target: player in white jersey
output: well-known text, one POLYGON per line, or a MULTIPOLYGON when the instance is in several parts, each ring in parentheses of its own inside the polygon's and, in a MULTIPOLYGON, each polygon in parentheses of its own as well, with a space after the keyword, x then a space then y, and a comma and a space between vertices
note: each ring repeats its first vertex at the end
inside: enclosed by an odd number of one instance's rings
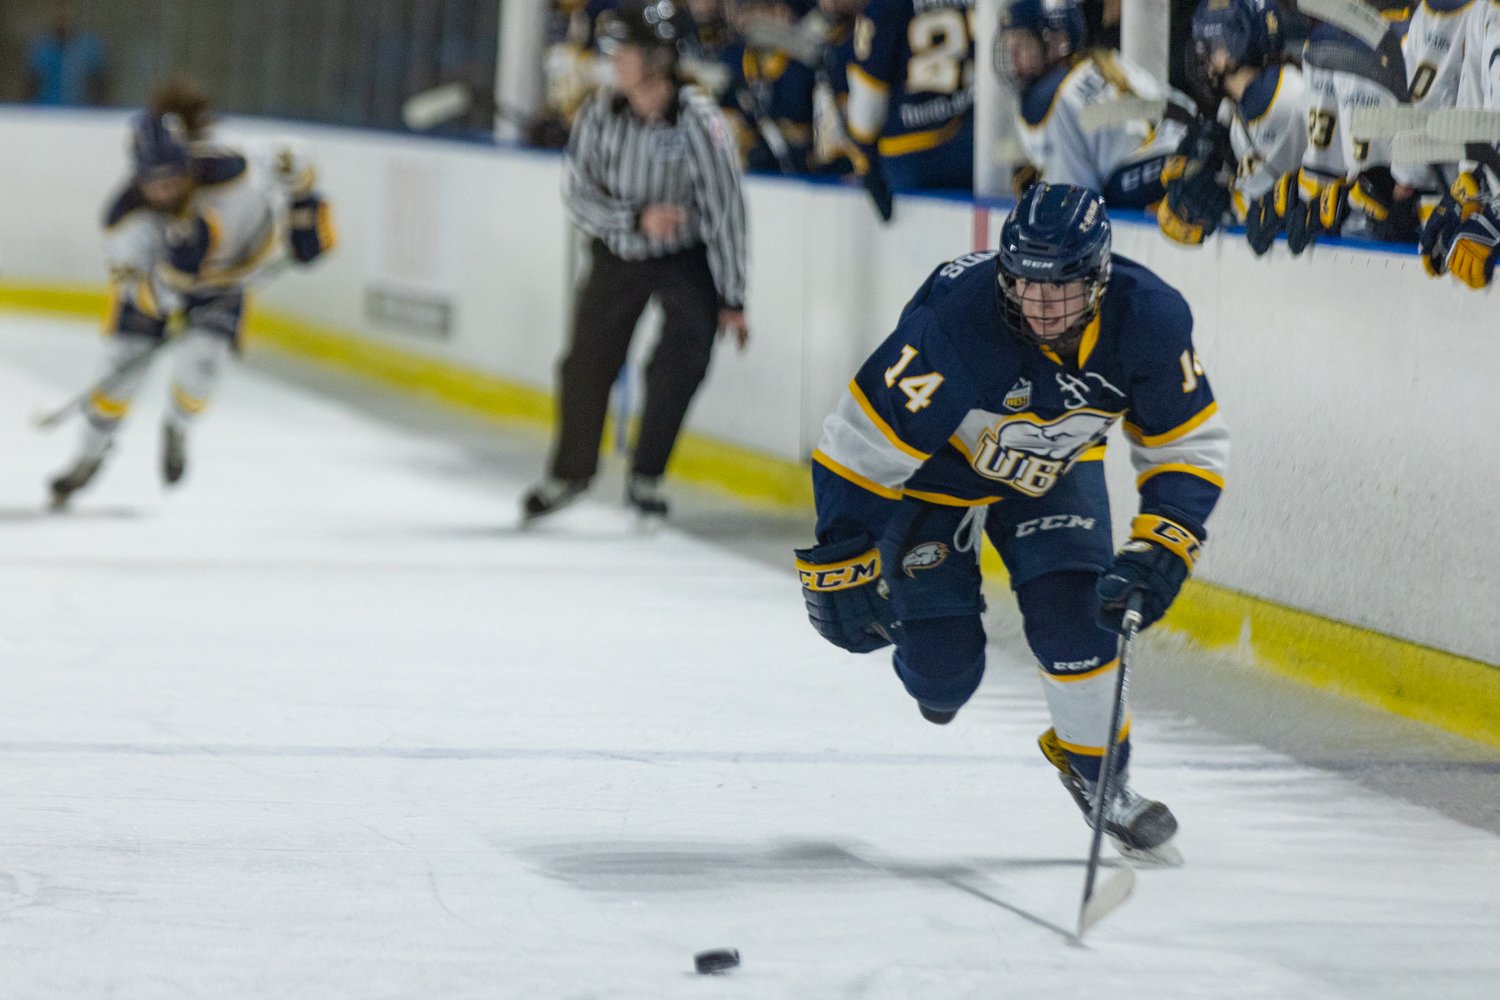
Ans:
POLYGON ((1408 189, 1398 193, 1390 167, 1390 139, 1356 141, 1348 126, 1353 110, 1368 107, 1394 107, 1408 102, 1407 77, 1395 29, 1378 51, 1330 24, 1315 25, 1303 53, 1303 75, 1306 90, 1308 141, 1299 173, 1282 177, 1275 193, 1275 206, 1290 249, 1296 255, 1324 234, 1354 234, 1391 242, 1414 242, 1418 231, 1418 201, 1408 189))
POLYGON ((1001 73, 1016 89, 1020 99, 1019 137, 1029 165, 1016 171, 1015 184, 1018 195, 1035 180, 1086 187, 1102 194, 1110 207, 1145 208, 1162 198, 1161 170, 1165 159, 1174 153, 1186 130, 1183 123, 1169 118, 1158 125, 1145 118, 1087 130, 1079 120, 1083 107, 1131 98, 1158 99, 1173 96, 1148 73, 1109 50, 1087 48, 1087 28, 1080 0, 1014 0, 1002 14, 995 61, 1001 73))
POLYGON ((1180 243, 1195 244, 1211 233, 1229 212, 1245 223, 1248 239, 1256 254, 1266 253, 1278 232, 1273 193, 1279 177, 1299 170, 1307 142, 1305 95, 1300 69, 1284 60, 1283 12, 1276 0, 1203 0, 1192 20, 1193 46, 1186 61, 1196 95, 1204 106, 1217 108, 1215 119, 1196 125, 1180 153, 1166 164, 1166 195, 1156 213, 1163 232, 1180 243))
MULTIPOLYGON (((1420 247, 1426 269, 1435 276, 1447 273, 1474 290, 1489 286, 1500 251, 1500 174, 1481 165, 1465 164, 1473 169, 1463 170, 1425 224, 1421 236, 1420 247)), ((1500 111, 1500 0, 1474 0, 1465 16, 1460 37, 1462 49, 1456 100, 1459 107, 1500 111)))
POLYGON ((79 451, 70 467, 50 482, 53 506, 60 507, 95 477, 145 377, 151 356, 169 339, 168 326, 179 326, 168 410, 163 430, 162 479, 171 486, 186 472, 186 430, 205 408, 229 354, 238 347, 247 285, 285 255, 308 264, 332 247, 334 239, 328 207, 316 189, 315 171, 293 150, 284 146, 257 158, 201 141, 207 118, 206 101, 181 87, 171 87, 131 121, 132 177, 106 210, 104 248, 111 277, 113 303, 105 328, 110 340, 106 371, 82 408, 85 424, 79 451))

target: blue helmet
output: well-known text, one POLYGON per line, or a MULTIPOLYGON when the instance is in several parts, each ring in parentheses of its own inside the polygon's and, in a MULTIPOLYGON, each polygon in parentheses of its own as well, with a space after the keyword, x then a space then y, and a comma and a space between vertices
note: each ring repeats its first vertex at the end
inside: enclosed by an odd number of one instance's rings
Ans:
POLYGON ((1005 41, 1007 32, 1025 31, 1033 34, 1039 44, 1045 71, 1065 59, 1083 50, 1088 40, 1088 27, 1080 0, 1013 0, 1002 10, 999 31, 995 34, 993 63, 1002 78, 1019 87, 1041 75, 1018 72, 1005 41))
POLYGON ((158 114, 144 110, 133 117, 131 124, 131 151, 136 177, 141 180, 181 175, 188 172, 191 162, 190 143, 186 126, 177 114, 158 114))
POLYGON ((1096 316, 1110 277, 1112 233, 1103 198, 1093 191, 1073 185, 1037 183, 1023 195, 1002 226, 998 258, 999 279, 1003 295, 1007 323, 1013 332, 1028 340, 1067 350, 1076 346, 1086 326, 1096 316), (1062 285, 1083 282, 1079 301, 1072 307, 1081 310, 1068 328, 1051 336, 1040 336, 1025 315, 1019 282, 1035 285, 1062 285))
MULTIPOLYGON (((1193 51, 1189 59, 1205 64, 1215 49, 1224 49, 1237 67, 1260 67, 1275 61, 1282 55, 1284 45, 1282 27, 1285 16, 1277 0, 1203 0, 1193 15, 1192 22, 1193 51)), ((1206 66, 1198 72, 1208 75, 1206 66)))

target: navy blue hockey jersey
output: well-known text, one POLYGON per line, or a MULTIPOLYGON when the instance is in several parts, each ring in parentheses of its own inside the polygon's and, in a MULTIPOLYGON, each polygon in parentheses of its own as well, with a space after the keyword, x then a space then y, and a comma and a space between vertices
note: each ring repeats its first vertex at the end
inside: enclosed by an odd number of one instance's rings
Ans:
POLYGON ((1077 463, 1102 460, 1107 431, 1122 418, 1132 449, 1142 513, 1163 515, 1200 533, 1221 492, 1228 453, 1228 433, 1192 344, 1192 316, 1182 296, 1143 266, 1116 255, 1098 315, 1084 333, 1076 366, 1011 332, 1005 323, 995 250, 963 256, 936 269, 905 308, 895 330, 864 364, 827 420, 813 458, 819 541, 828 543, 863 533, 876 538, 903 495, 944 505, 973 506, 1047 494, 1077 463))

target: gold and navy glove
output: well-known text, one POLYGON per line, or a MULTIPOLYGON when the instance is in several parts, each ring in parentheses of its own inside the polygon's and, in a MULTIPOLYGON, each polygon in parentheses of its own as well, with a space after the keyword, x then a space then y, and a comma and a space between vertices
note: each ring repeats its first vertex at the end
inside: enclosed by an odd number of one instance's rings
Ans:
POLYGON ((1297 179, 1303 201, 1300 209, 1287 214, 1285 225, 1288 247, 1297 256, 1324 234, 1337 235, 1348 213, 1349 184, 1344 178, 1320 178, 1303 171, 1297 179))
POLYGON ((794 551, 809 617, 815 630, 832 644, 853 652, 870 652, 892 643, 898 626, 881 573, 880 552, 866 535, 794 551))
POLYGON ((1157 220, 1164 234, 1178 243, 1197 245, 1214 232, 1230 207, 1233 175, 1229 168, 1232 161, 1228 130, 1215 121, 1200 120, 1192 126, 1175 151, 1163 164, 1160 178, 1166 195, 1157 205, 1157 220))
POLYGON ((290 208, 290 242, 293 255, 299 263, 309 264, 333 248, 337 242, 329 206, 318 194, 310 192, 293 199, 290 208))
POLYGON ((1500 201, 1487 204, 1478 203, 1459 226, 1446 262, 1449 273, 1457 280, 1475 290, 1484 289, 1491 281, 1500 247, 1500 201))
POLYGON ((1291 214, 1301 211, 1300 195, 1297 183, 1297 174, 1293 172, 1282 175, 1268 192, 1248 205, 1245 220, 1246 238, 1253 252, 1258 256, 1262 256, 1269 251, 1291 214))
POLYGON ((1424 268, 1430 276, 1437 277, 1446 273, 1449 258, 1460 228, 1464 221, 1478 209, 1481 185, 1474 173, 1461 173, 1428 217, 1419 235, 1418 244, 1424 268))
POLYGON ((1148 627, 1162 617, 1173 602, 1197 559, 1201 546, 1202 529, 1194 529, 1160 515, 1142 513, 1133 520, 1130 539, 1117 554, 1113 566, 1101 576, 1095 589, 1100 598, 1099 623, 1106 629, 1124 633, 1123 619, 1126 606, 1132 594, 1142 592, 1142 628, 1148 627))

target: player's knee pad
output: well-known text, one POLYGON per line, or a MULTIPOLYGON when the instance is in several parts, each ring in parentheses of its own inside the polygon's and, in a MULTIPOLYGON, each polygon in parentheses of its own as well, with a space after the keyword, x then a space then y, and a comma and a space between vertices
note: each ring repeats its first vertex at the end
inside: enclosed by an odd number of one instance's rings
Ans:
POLYGON ((903 622, 900 641, 894 657, 895 670, 909 693, 920 703, 934 709, 955 710, 965 704, 977 689, 984 671, 985 636, 979 616, 972 616, 919 619, 903 622))
POLYGON ((1095 590, 1097 574, 1081 571, 1066 571, 1046 574, 1022 585, 1016 592, 1028 643, 1043 670, 1050 675, 1067 675, 1098 667, 1110 661, 1115 655, 1115 636, 1098 625, 1097 618, 1099 599, 1095 590))

